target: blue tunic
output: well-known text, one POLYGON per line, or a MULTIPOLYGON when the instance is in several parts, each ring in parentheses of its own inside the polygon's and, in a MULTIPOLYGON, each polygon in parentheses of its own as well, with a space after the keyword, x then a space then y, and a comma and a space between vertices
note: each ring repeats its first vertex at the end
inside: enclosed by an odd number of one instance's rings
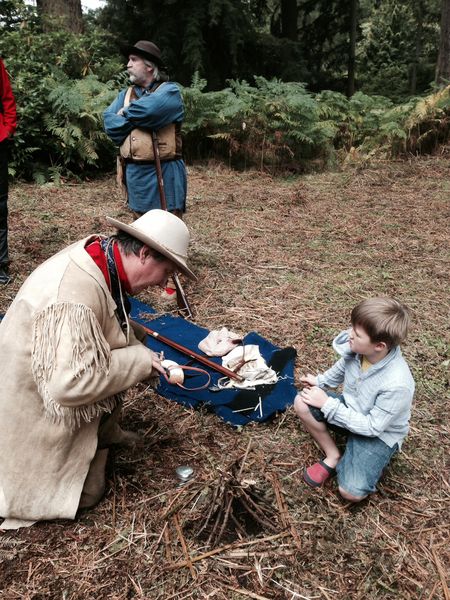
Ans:
MULTIPOLYGON (((135 86, 135 91, 138 99, 131 102, 123 111, 123 115, 117 114, 124 104, 125 95, 127 90, 122 90, 114 101, 104 112, 104 127, 107 134, 116 144, 121 145, 130 132, 136 128, 158 130, 172 123, 182 122, 184 115, 184 109, 181 94, 177 85, 170 81, 159 87, 154 93, 149 93, 152 87, 146 88, 135 86)), ((161 206, 155 165, 151 164, 127 163, 126 168, 126 182, 129 206, 132 210, 142 213, 161 206)), ((168 210, 178 210, 185 211, 187 186, 187 179, 184 161, 180 159, 161 162, 164 184, 164 188, 168 210)))

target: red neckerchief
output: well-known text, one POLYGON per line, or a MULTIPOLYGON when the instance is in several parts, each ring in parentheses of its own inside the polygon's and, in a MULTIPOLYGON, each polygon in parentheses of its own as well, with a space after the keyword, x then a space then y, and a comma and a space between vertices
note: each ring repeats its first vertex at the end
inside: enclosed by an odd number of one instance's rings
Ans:
MULTIPOLYGON (((110 290, 111 290, 111 287, 109 275, 107 267, 107 262, 106 257, 100 245, 100 238, 97 237, 86 246, 85 247, 86 252, 91 256, 95 263, 101 271, 110 290)), ((119 278, 121 284, 126 293, 131 293, 130 285, 124 269, 121 256, 117 244, 114 244, 114 257, 119 278)))

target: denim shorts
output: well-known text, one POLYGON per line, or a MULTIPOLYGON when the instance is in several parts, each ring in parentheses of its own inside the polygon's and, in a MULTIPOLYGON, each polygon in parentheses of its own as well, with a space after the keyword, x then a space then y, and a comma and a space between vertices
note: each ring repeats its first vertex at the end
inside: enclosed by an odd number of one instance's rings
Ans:
MULTIPOLYGON (((343 428, 328 424, 325 417, 320 409, 309 406, 310 410, 316 421, 325 422, 330 429, 347 437, 347 442, 345 451, 336 468, 338 485, 351 495, 358 497, 364 497, 376 491, 376 486, 383 472, 398 449, 398 443, 391 447, 377 437, 368 437, 355 434, 343 428)), ((343 396, 326 392, 331 396, 337 398, 344 403, 343 396)))

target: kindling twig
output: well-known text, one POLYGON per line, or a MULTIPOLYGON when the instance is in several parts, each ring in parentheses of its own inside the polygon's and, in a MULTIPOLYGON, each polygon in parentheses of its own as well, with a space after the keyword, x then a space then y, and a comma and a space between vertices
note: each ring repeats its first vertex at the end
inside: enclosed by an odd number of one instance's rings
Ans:
MULTIPOLYGON (((231 508, 234 497, 232 492, 228 491, 228 498, 226 507, 221 527, 219 531, 219 533, 216 540, 220 540, 223 534, 228 521, 231 508)), ((217 516, 220 517, 220 511, 217 516)), ((210 541, 211 537, 208 539, 208 543, 210 541)))
POLYGON ((276 531, 276 527, 270 522, 264 518, 264 513, 251 498, 242 488, 239 496, 239 500, 246 510, 253 518, 254 520, 258 522, 264 527, 265 527, 271 531, 276 531))
POLYGON ((213 492, 213 497, 210 503, 210 507, 204 523, 197 533, 198 537, 207 526, 209 522, 214 510, 216 507, 217 498, 219 493, 219 486, 215 486, 213 492))
POLYGON ((168 522, 166 520, 163 526, 163 527, 163 528, 159 537, 150 556, 150 558, 151 560, 154 556, 165 533, 165 531, 168 526, 168 522))
MULTIPOLYGON (((248 541, 241 542, 237 543, 236 542, 228 544, 197 556, 190 557, 191 563, 194 563, 205 559, 209 557, 229 549, 242 547, 275 540, 289 535, 289 532, 283 532, 278 534, 259 539, 248 541)), ((166 568, 168 570, 175 570, 189 565, 186 560, 176 563, 169 564, 166 568)))
MULTIPOLYGON (((221 513, 220 509, 222 505, 225 489, 225 482, 223 478, 220 483, 219 490, 219 502, 217 505, 217 513, 215 521, 212 529, 207 541, 207 545, 209 545, 215 534, 217 528, 220 522, 221 517, 221 513)), ((205 525, 209 522, 209 517, 205 524, 205 525)))
POLYGON ((169 526, 165 527, 163 531, 164 537, 165 547, 166 553, 166 557, 169 562, 172 562, 171 543, 169 530, 169 526))
POLYGON ((252 443, 252 439, 250 437, 248 444, 243 458, 241 463, 237 478, 239 480, 241 477, 244 465, 247 459, 250 448, 252 443))
POLYGON ((273 471, 271 474, 272 483, 276 498, 277 503, 280 513, 282 523, 285 527, 289 527, 294 541, 298 549, 301 549, 301 540, 295 527, 291 520, 287 506, 285 501, 283 495, 277 474, 273 471))
POLYGON ((441 563, 434 548, 432 546, 431 551, 440 578, 445 600, 450 600, 450 592, 446 580, 446 575, 443 568, 441 563))
POLYGON ((270 600, 266 596, 262 596, 253 592, 247 590, 242 588, 235 588, 231 586, 227 585, 224 585, 225 588, 229 590, 249 597, 255 600, 270 600))
MULTIPOLYGON (((181 505, 175 505, 176 501, 178 500, 180 496, 185 496, 186 489, 196 481, 193 479, 185 483, 172 500, 162 516, 166 520, 172 513, 177 512, 190 501, 193 496, 192 495, 187 499, 183 499, 181 505)), ((194 491, 193 495, 195 496, 198 493, 194 491)))
POLYGON ((192 578, 195 580, 197 576, 191 560, 185 539, 183 535, 181 526, 179 521, 178 514, 174 514, 172 518, 184 553, 186 559, 186 563, 190 570, 192 578))

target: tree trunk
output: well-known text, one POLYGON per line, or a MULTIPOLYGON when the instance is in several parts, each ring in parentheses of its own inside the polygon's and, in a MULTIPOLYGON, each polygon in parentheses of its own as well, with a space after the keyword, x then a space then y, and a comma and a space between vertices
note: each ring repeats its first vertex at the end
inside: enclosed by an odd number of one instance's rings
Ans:
POLYGON ((417 0, 414 11, 416 20, 416 22, 415 56, 411 65, 410 82, 410 91, 411 95, 415 95, 417 90, 417 73, 418 67, 421 61, 423 33, 423 21, 424 9, 422 0, 417 0))
POLYGON ((436 84, 443 86, 448 85, 450 78, 450 0, 442 0, 441 17, 440 45, 436 73, 436 84))
POLYGON ((53 28, 50 19, 57 19, 60 26, 73 33, 83 33, 83 26, 81 0, 37 0, 37 8, 42 20, 44 30, 48 31, 53 28))
POLYGON ((281 37, 284 37, 297 42, 298 32, 297 23, 298 13, 297 0, 281 0, 281 37))
POLYGON ((349 30, 350 34, 349 55, 348 66, 347 97, 351 97, 355 92, 355 66, 356 44, 357 27, 358 17, 357 18, 358 10, 358 0, 351 0, 350 9, 350 26, 349 30))

